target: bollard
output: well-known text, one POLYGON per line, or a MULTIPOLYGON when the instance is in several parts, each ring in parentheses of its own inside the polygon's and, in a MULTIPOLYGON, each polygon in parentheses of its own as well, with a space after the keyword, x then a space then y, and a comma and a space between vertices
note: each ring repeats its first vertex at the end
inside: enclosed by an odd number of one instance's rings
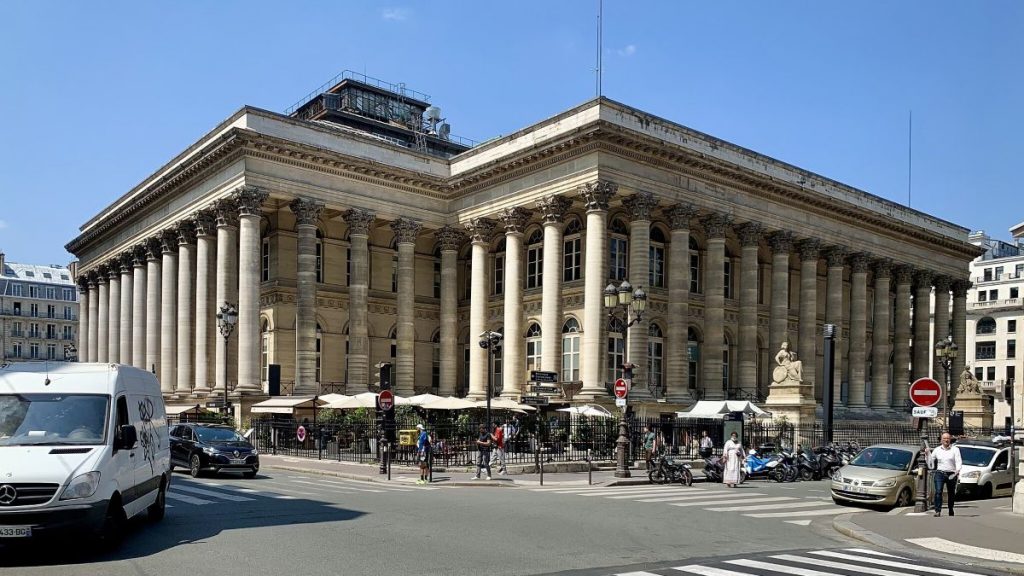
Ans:
POLYGON ((588 465, 588 485, 592 485, 592 473, 593 469, 592 464, 592 454, 591 449, 587 448, 587 458, 586 458, 588 465))
POLYGON ((919 458, 917 476, 915 504, 914 510, 917 514, 927 512, 928 508, 927 497, 927 479, 928 475, 927 462, 928 453, 927 440, 927 436, 922 436, 922 446, 919 452, 919 458))
POLYGON ((431 446, 431 449, 427 451, 428 475, 428 483, 433 483, 433 451, 431 446))
POLYGON ((390 442, 386 441, 385 446, 387 462, 386 464, 387 468, 387 480, 390 481, 391 479, 391 465, 392 457, 390 447, 390 442))

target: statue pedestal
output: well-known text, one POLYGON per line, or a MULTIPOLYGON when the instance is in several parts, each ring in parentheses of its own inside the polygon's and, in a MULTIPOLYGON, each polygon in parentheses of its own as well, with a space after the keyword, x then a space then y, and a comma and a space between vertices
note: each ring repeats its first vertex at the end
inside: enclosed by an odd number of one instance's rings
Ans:
POLYGON ((813 390, 811 386, 791 381, 780 383, 775 383, 771 385, 765 405, 775 419, 783 417, 791 424, 798 426, 802 424, 812 424, 816 421, 815 411, 817 404, 814 398, 813 390))
POLYGON ((991 428, 993 424, 993 414, 988 401, 985 397, 980 394, 971 392, 972 393, 960 393, 955 400, 953 409, 963 411, 964 421, 964 425, 977 428, 991 428))

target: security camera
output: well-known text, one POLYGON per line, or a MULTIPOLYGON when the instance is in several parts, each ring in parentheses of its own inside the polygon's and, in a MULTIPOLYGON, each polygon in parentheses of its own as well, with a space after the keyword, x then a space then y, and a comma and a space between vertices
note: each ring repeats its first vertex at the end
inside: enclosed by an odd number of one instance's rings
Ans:
POLYGON ((479 341, 479 346, 484 349, 485 349, 489 348, 490 342, 489 344, 489 340, 485 339, 483 339, 479 341))

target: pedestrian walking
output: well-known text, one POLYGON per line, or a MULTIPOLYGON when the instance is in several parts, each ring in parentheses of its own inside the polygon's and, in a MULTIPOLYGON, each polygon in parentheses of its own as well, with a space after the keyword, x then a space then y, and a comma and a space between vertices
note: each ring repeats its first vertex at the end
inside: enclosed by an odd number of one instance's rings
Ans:
POLYGON ((416 484, 427 484, 429 476, 430 460, 432 445, 430 436, 422 424, 417 424, 416 427, 419 431, 419 435, 417 441, 417 445, 418 459, 420 471, 420 478, 416 484))
POLYGON ((703 458, 709 458, 713 453, 713 442, 705 429, 702 433, 699 445, 699 455, 703 458))
POLYGON ((962 468, 962 458, 958 447, 952 444, 952 437, 948 432, 941 435, 941 444, 933 451, 927 449, 926 454, 929 467, 933 469, 934 495, 934 516, 938 518, 941 514, 942 497, 943 487, 947 493, 947 506, 949 516, 954 516, 954 506, 957 478, 962 468))
POLYGON ((655 434, 648 425, 644 425, 643 432, 644 432, 642 445, 646 466, 648 470, 652 468, 652 457, 655 446, 656 438, 655 434))
POLYGON ((495 427, 493 434, 493 438, 495 457, 498 467, 498 474, 504 474, 507 472, 505 458, 505 448, 506 444, 505 431, 503 425, 500 424, 495 427))
POLYGON ((490 453, 493 443, 493 436, 482 423, 479 427, 479 435, 476 441, 476 445, 478 452, 477 470, 473 479, 476 480, 480 479, 482 470, 486 470, 486 479, 491 481, 490 453))
POLYGON ((513 452, 514 446, 514 442, 518 432, 518 428, 516 424, 516 420, 507 420, 503 426, 504 444, 504 452, 506 457, 513 452))
POLYGON ((728 440, 725 444, 723 450, 724 469, 723 476, 723 483, 733 489, 739 483, 740 473, 740 468, 743 456, 743 449, 738 439, 737 433, 733 432, 728 440))

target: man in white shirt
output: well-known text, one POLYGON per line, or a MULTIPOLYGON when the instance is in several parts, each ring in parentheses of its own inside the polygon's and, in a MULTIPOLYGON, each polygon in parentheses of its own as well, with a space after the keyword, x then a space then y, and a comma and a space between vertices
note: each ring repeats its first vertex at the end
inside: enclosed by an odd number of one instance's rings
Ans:
POLYGON ((962 458, 958 447, 952 444, 951 436, 948 432, 941 435, 941 445, 933 451, 928 451, 927 456, 929 468, 933 469, 934 487, 934 516, 939 517, 941 512, 943 486, 946 488, 948 509, 949 516, 954 516, 954 502, 957 478, 961 470, 962 464, 962 458))

